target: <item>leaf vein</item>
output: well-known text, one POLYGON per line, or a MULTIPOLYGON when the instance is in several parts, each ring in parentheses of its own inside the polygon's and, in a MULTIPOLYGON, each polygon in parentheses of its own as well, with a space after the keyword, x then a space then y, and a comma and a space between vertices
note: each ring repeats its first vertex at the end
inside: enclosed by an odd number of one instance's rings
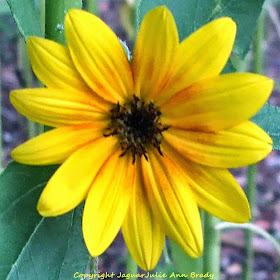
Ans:
POLYGON ((35 264, 33 259, 32 254, 30 247, 30 243, 26 245, 28 246, 27 247, 30 257, 33 268, 35 274, 37 279, 39 279, 39 276, 37 272, 35 264))
MULTIPOLYGON (((17 266, 17 262, 19 261, 22 256, 23 252, 26 250, 27 246, 29 246, 30 241, 34 238, 33 237, 37 232, 41 225, 45 219, 43 216, 42 218, 35 228, 33 232, 30 236, 25 245, 19 254, 17 259, 16 260, 13 265, 13 267, 16 267, 17 272, 17 276, 19 280, 20 280, 17 266)), ((8 280, 11 275, 12 277, 12 272, 13 270, 12 268, 7 277, 8 280)))
POLYGON ((63 258, 61 266, 59 270, 59 274, 58 279, 59 280, 61 276, 62 267, 64 266, 66 254, 69 247, 70 239, 71 232, 70 230, 73 226, 74 217, 76 210, 76 209, 70 214, 72 214, 71 216, 71 220, 69 224, 68 230, 68 234, 67 243, 63 258))
POLYGON ((11 208, 21 201, 22 199, 30 194, 37 189, 43 186, 44 185, 46 185, 47 181, 42 183, 41 183, 32 188, 27 192, 20 196, 9 205, 9 207, 8 207, 1 213, 0 214, 0 218, 11 208))

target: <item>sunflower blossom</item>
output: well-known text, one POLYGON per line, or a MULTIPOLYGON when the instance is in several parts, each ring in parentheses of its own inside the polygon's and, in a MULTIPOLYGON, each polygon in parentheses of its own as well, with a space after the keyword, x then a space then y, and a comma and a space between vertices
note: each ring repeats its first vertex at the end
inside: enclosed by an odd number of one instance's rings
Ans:
POLYGON ((16 90, 11 93, 11 102, 19 112, 32 120, 55 128, 26 142, 13 150, 12 156, 17 162, 33 165, 61 164, 42 192, 37 207, 40 214, 46 217, 61 215, 71 210, 85 200, 82 229, 86 245, 92 256, 98 256, 106 250, 121 229, 129 251, 139 266, 145 270, 152 270, 159 260, 166 235, 177 242, 185 253, 192 257, 199 257, 203 249, 203 238, 199 207, 222 220, 239 223, 247 222, 250 218, 249 206, 244 192, 227 169, 248 165, 262 160, 272 150, 272 141, 264 131, 249 120, 264 104, 272 91, 273 81, 264 76, 248 73, 220 74, 231 53, 236 33, 236 25, 231 18, 221 18, 213 21, 199 29, 180 43, 175 22, 167 7, 159 7, 147 13, 141 24, 131 63, 128 59, 117 37, 107 25, 96 16, 82 10, 71 10, 66 14, 65 29, 68 48, 47 39, 28 37, 27 45, 32 67, 38 78, 45 84, 46 88, 16 90))

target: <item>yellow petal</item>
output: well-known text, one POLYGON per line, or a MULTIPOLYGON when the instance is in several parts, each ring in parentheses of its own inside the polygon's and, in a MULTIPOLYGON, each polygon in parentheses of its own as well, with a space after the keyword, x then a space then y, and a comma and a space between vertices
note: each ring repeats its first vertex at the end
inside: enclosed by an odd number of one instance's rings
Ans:
POLYGON ((86 200, 83 217, 83 233, 86 245, 91 255, 95 257, 103 253, 111 243, 120 229, 128 209, 130 200, 132 195, 135 172, 135 166, 131 164, 131 160, 128 155, 119 158, 120 152, 119 150, 105 163, 93 183, 86 200))
POLYGON ((210 132, 185 131, 180 129, 172 128, 165 132, 164 133, 164 137, 169 144, 181 154, 185 157, 201 164, 215 167, 230 168, 234 168, 248 165, 259 161, 266 157, 272 150, 272 140, 263 130, 253 123, 248 121, 227 130, 214 133, 210 132))
POLYGON ((52 177, 43 191, 40 197, 37 208, 40 214, 45 217, 61 215, 71 210, 81 203, 87 194, 92 182, 102 166, 107 160, 117 149, 116 141, 113 137, 107 138, 102 137, 90 143, 78 150, 69 157, 56 172, 52 177))
POLYGON ((142 158, 142 169, 146 191, 154 214, 156 218, 160 223, 167 235, 177 243, 186 253, 192 257, 199 257, 202 251, 203 243, 202 230, 200 216, 196 202, 190 188, 189 188, 187 179, 184 175, 166 155, 163 157, 156 151, 150 151, 148 155, 149 162, 142 158))
POLYGON ((133 195, 131 199, 130 206, 122 227, 123 235, 127 246, 133 258, 136 262, 138 266, 147 271, 152 270, 157 264, 161 254, 164 243, 165 235, 156 220, 151 210, 144 188, 144 183, 140 164, 140 160, 136 160, 136 172, 133 190, 133 195))
POLYGON ((182 170, 187 178, 189 186, 191 187, 193 194, 200 208, 219 218, 229 222, 242 223, 248 222, 250 218, 250 208, 246 197, 242 189, 231 174, 227 170, 218 168, 203 166, 193 162, 185 158, 167 144, 163 142, 162 145, 162 150, 164 154, 168 154, 172 159, 180 170, 182 170))
POLYGON ((48 87, 57 88, 80 91, 91 91, 90 89, 81 77, 75 67, 72 61, 68 48, 53 41, 37 37, 28 37, 27 44, 28 52, 32 67, 33 70, 37 77, 48 87))
POLYGON ((174 60, 175 67, 171 77, 167 85, 163 90, 157 101, 160 104, 165 101, 171 96, 187 87, 191 84, 199 80, 219 75, 226 63, 231 53, 236 33, 236 23, 229 18, 221 18, 211 22, 208 24, 202 27, 192 34, 181 43, 176 54, 175 61, 174 60))
POLYGON ((96 107, 96 102, 91 98, 90 94, 83 92, 76 93, 78 92, 55 89, 37 88, 39 89, 31 89, 15 90, 11 92, 10 99, 14 107, 23 115, 32 120, 48 126, 54 126, 71 125, 84 123, 101 121, 106 119, 106 114, 96 107))
POLYGON ((193 85, 177 94, 162 106, 162 119, 163 123, 179 128, 187 130, 202 131, 218 131, 227 129, 239 124, 249 119, 260 110, 268 98, 273 88, 273 81, 267 77, 255 74, 247 73, 236 73, 232 74, 227 74, 204 80, 193 85))
POLYGON ((65 25, 65 32, 71 56, 76 67, 81 75, 92 90, 105 99, 112 102, 117 102, 122 100, 129 95, 133 93, 133 80, 129 62, 127 57, 117 37, 109 27, 99 18, 87 12, 79 10, 71 10, 66 14, 65 25))
POLYGON ((173 60, 175 52, 179 44, 178 36, 175 22, 171 13, 166 7, 158 7, 147 13, 142 22, 138 35, 133 55, 132 66, 135 82, 135 94, 142 97, 147 101, 151 100, 162 88, 166 83, 171 73, 173 60))
POLYGON ((58 164, 63 162, 65 160, 74 152, 82 146, 94 140, 103 136, 102 133, 103 126, 100 125, 100 123, 96 123, 92 124, 83 124, 79 125, 71 126, 60 127, 49 131, 34 138, 29 140, 23 144, 14 149, 11 154, 12 157, 15 161, 26 164, 33 165, 58 164))

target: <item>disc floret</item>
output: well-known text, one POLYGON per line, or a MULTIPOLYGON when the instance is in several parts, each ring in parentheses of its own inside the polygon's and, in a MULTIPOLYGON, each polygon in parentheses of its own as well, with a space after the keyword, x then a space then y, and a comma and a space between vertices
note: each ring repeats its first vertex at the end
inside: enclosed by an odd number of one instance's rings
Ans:
POLYGON ((143 156, 148 160, 147 153, 147 148, 150 144, 157 148, 158 152, 162 155, 160 145, 162 138, 162 132, 168 129, 169 126, 163 125, 160 121, 160 117, 161 113, 158 107, 155 106, 153 102, 146 103, 134 95, 132 100, 130 100, 121 106, 118 102, 110 111, 110 117, 111 121, 104 132, 104 136, 116 135, 119 139, 119 141, 122 151, 121 156, 125 155, 127 152, 131 152, 134 164, 136 155, 143 156))

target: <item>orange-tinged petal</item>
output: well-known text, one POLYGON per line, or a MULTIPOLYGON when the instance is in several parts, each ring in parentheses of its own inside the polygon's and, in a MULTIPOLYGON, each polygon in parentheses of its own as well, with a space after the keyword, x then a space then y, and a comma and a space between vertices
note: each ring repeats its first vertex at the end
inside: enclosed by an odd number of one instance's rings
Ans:
POLYGON ((139 157, 135 164, 136 171, 132 197, 131 199, 130 206, 123 224, 122 229, 124 238, 131 255, 138 265, 138 266, 147 271, 152 270, 157 264, 161 254, 164 243, 165 235, 163 231, 160 227, 153 214, 144 188, 144 184, 139 157))
POLYGON ((107 117, 104 112, 97 108, 95 100, 91 98, 90 94, 83 92, 76 93, 78 92, 55 89, 37 88, 39 89, 25 89, 12 91, 10 97, 11 102, 16 109, 23 115, 34 121, 50 126, 54 126, 71 125, 92 122, 106 121, 107 117))
POLYGON ((267 77, 255 74, 247 73, 232 73, 218 76, 214 78, 204 80, 194 84, 177 94, 173 97, 161 107, 162 113, 162 122, 169 125, 186 130, 203 131, 218 131, 227 129, 246 121, 259 111, 267 100, 273 88, 273 81, 267 77))
POLYGON ((29 57, 31 62, 32 68, 37 77, 48 87, 79 91, 91 91, 76 69, 72 61, 68 48, 64 46, 53 41, 42 38, 36 37, 28 37, 27 41, 27 45, 29 57))
POLYGON ((92 90, 105 99, 115 103, 121 101, 129 95, 133 94, 133 82, 132 73, 128 59, 122 46, 117 37, 109 27, 99 18, 85 11, 77 10, 71 10, 66 14, 65 25, 65 33, 71 56, 76 67, 81 75, 92 90))
POLYGON ((186 253, 192 257, 199 257, 202 251, 203 243, 202 230, 200 216, 196 202, 190 188, 189 188, 187 179, 170 158, 166 156, 163 157, 159 155, 157 151, 149 151, 148 156, 149 162, 142 158, 142 169, 146 191, 154 214, 156 218, 160 223, 167 235, 177 243, 186 253))
POLYGON ((73 62, 69 52, 68 48, 64 46, 53 41, 42 38, 36 37, 28 37, 27 44, 28 52, 32 67, 33 70, 36 75, 47 87, 52 88, 60 89, 73 90, 79 92, 88 92, 95 101, 96 106, 101 109, 106 110, 108 106, 107 102, 103 99, 102 99, 90 89, 77 70, 73 62))
POLYGON ((118 151, 108 159, 108 160, 103 166, 93 183, 86 200, 83 216, 83 233, 86 245, 89 251, 92 256, 97 256, 103 253, 111 243, 117 234, 122 224, 128 209, 133 190, 133 186, 135 174, 135 166, 131 164, 131 158, 127 155, 119 157, 121 151, 118 151))
POLYGON ((224 169, 209 167, 200 165, 185 158, 178 152, 172 148, 167 143, 163 141, 162 148, 163 153, 168 155, 175 163, 179 169, 183 172, 188 179, 188 183, 191 188, 196 201, 197 201, 199 207, 213 215, 219 218, 230 222, 241 223, 249 222, 250 216, 250 208, 245 194, 242 189, 228 170, 224 169))
POLYGON ((37 208, 39 212, 42 216, 56 216, 61 215, 71 210, 81 203, 86 196, 91 185, 94 179, 102 166, 107 160, 117 149, 116 141, 113 137, 107 138, 102 137, 86 145, 71 155, 53 175, 44 189, 40 197, 37 208))
POLYGON ((248 121, 227 130, 218 132, 207 132, 187 131, 170 127, 172 128, 164 132, 164 137, 167 142, 183 156, 201 164, 215 167, 230 168, 234 168, 244 166, 258 162, 267 156, 272 151, 272 140, 263 130, 253 123, 248 121))
POLYGON ((14 149, 11 154, 12 158, 18 162, 31 165, 57 164, 61 163, 65 160, 73 153, 82 146, 94 140, 103 136, 102 133, 103 126, 99 123, 92 123, 88 124, 83 124, 72 126, 68 126, 56 128, 29 140, 23 144, 14 149))
POLYGON ((135 83, 135 95, 143 97, 146 101, 150 101, 161 90, 168 80, 172 69, 174 55, 179 43, 176 25, 172 15, 166 7, 158 7, 147 13, 142 22, 138 35, 133 55, 132 66, 135 83))
POLYGON ((184 89, 194 82, 207 78, 219 75, 226 63, 231 53, 236 33, 236 24, 231 18, 221 18, 208 23, 210 24, 205 25, 192 34, 181 43, 176 54, 174 63, 175 67, 168 83, 161 93, 161 94, 157 101, 160 104, 167 100, 171 96, 184 89))

